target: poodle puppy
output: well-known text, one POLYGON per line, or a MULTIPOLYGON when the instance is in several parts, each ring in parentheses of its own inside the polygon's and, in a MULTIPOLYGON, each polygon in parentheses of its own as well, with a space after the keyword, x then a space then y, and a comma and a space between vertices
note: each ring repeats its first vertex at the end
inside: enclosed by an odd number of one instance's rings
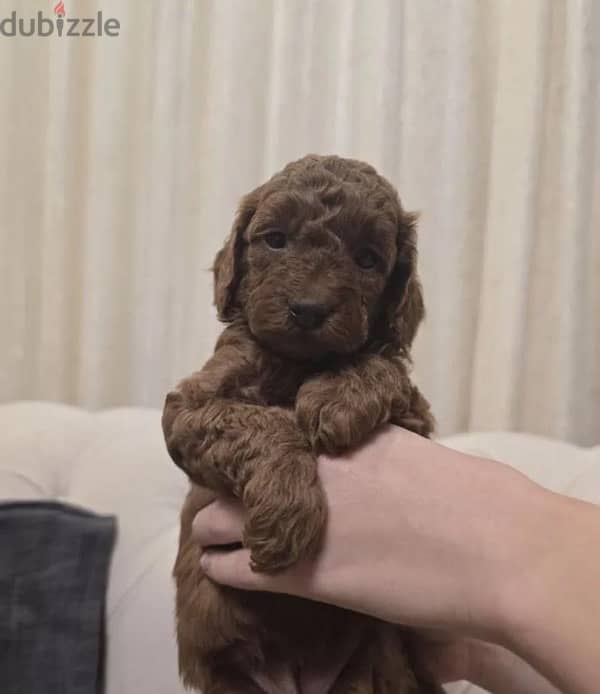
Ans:
POLYGON ((191 489, 182 512, 180 544, 174 571, 177 589, 176 608, 180 671, 185 684, 208 694, 397 694, 443 691, 413 666, 406 630, 345 610, 286 596, 246 593, 216 585, 201 573, 198 547, 190 537, 194 514, 218 494, 238 497, 248 513, 242 543, 251 550, 252 569, 272 573, 319 552, 328 510, 317 472, 316 455, 336 454, 362 444, 378 426, 391 422, 428 437, 434 427, 429 405, 410 379, 410 348, 425 311, 416 268, 415 217, 403 210, 395 189, 368 164, 334 156, 310 155, 292 163, 242 199, 231 233, 214 263, 214 295, 219 318, 227 324, 208 363, 166 396, 162 426, 170 456, 191 478, 191 489))

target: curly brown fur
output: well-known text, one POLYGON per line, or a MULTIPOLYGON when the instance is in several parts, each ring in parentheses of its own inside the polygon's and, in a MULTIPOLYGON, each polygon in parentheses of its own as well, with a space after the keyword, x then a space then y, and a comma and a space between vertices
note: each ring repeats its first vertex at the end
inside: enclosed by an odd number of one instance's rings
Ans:
POLYGON ((312 155, 290 164, 243 199, 228 240, 214 262, 215 301, 220 319, 228 324, 207 364, 168 394, 162 419, 167 446, 174 461, 191 477, 192 488, 182 512, 180 546, 174 572, 177 585, 177 627, 180 669, 184 682, 208 694, 264 692, 255 676, 280 664, 293 675, 339 664, 328 691, 361 694, 396 694, 439 691, 411 669, 401 629, 347 611, 283 596, 244 593, 215 585, 199 571, 199 549, 190 537, 193 515, 217 493, 238 496, 248 512, 244 538, 255 571, 276 571, 318 552, 326 520, 326 502, 317 475, 316 456, 322 452, 335 454, 363 443, 376 428, 389 421, 428 436, 434 427, 428 404, 409 378, 410 348, 425 311, 416 269, 415 217, 403 211, 395 189, 369 165, 353 160, 312 155))

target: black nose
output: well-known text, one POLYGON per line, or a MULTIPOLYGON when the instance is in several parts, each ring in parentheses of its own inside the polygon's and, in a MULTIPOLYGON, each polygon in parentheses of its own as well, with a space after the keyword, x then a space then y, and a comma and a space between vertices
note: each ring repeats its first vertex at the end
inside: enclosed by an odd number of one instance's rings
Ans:
POLYGON ((307 330, 312 330, 321 326, 330 311, 326 305, 313 301, 305 300, 290 303, 289 310, 292 320, 301 328, 307 330))

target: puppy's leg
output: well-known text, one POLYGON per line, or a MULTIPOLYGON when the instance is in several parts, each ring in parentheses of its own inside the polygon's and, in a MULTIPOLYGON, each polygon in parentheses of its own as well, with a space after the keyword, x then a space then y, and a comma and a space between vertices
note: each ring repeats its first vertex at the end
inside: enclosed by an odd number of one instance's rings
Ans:
POLYGON ((292 412, 279 408, 267 408, 215 399, 199 410, 183 414, 173 427, 170 444, 184 460, 192 479, 209 488, 234 495, 241 499, 248 513, 243 542, 250 549, 253 567, 258 570, 269 571, 280 569, 314 553, 319 548, 326 517, 326 506, 323 492, 318 478, 316 460, 306 439, 299 430, 292 412))
POLYGON ((205 577, 200 568, 200 548, 191 536, 193 519, 197 511, 211 501, 214 496, 210 491, 193 485, 182 510, 179 548, 173 572, 176 584, 176 623, 178 647, 179 671, 185 685, 204 691, 205 683, 212 678, 212 670, 209 665, 214 654, 221 651, 247 635, 251 618, 235 598, 232 592, 218 586, 205 577))
POLYGON ((421 690, 410 668, 402 635, 397 627, 383 623, 377 623, 370 629, 329 694, 427 694, 429 690, 421 690))
POLYGON ((378 353, 359 356, 354 361, 337 372, 324 372, 304 383, 299 390, 296 401, 296 413, 299 425, 305 431, 315 451, 335 454, 361 444, 376 428, 401 416, 411 429, 419 428, 421 433, 428 434, 434 424, 426 402, 411 383, 404 363, 401 359, 384 357, 378 353), (422 420, 417 428, 411 417, 422 414, 422 420))
POLYGON ((214 495, 208 490, 193 485, 182 511, 179 550, 173 573, 176 583, 176 619, 179 663, 179 672, 185 685, 207 694, 284 694, 279 687, 264 688, 259 685, 259 681, 254 675, 261 670, 253 661, 260 662, 262 657, 257 629, 256 614, 248 605, 244 594, 219 586, 208 579, 199 568, 200 549, 191 536, 193 519, 197 511, 209 503, 214 495), (253 655, 241 658, 244 651, 253 655))
POLYGON ((391 423, 401 426, 422 436, 428 437, 432 434, 435 424, 428 402, 422 395, 416 386, 411 385, 407 394, 402 398, 395 399, 392 404, 392 410, 390 420, 391 423))
POLYGON ((187 498, 182 512, 179 547, 173 571, 177 589, 176 596, 176 613, 178 640, 181 645, 190 644, 187 649, 180 650, 180 654, 190 655, 192 661, 227 647, 242 637, 249 627, 251 619, 236 599, 232 591, 213 582, 205 576, 200 567, 200 557, 201 549, 191 536, 193 519, 197 511, 209 502, 213 495, 207 490, 193 486, 187 498))
POLYGON ((178 390, 168 394, 163 415, 163 427, 169 452, 176 463, 198 484, 222 493, 229 493, 241 499, 249 514, 243 542, 250 548, 253 566, 256 570, 271 571, 283 568, 318 550, 325 523, 326 504, 317 474, 316 460, 305 436, 298 426, 293 412, 282 408, 251 404, 220 396, 220 392, 229 392, 231 385, 246 380, 247 359, 240 356, 238 351, 222 348, 201 372, 182 382, 178 390))
POLYGON ((219 667, 210 667, 207 673, 201 690, 202 694, 265 694, 264 690, 259 687, 250 679, 229 666, 223 666, 219 667))

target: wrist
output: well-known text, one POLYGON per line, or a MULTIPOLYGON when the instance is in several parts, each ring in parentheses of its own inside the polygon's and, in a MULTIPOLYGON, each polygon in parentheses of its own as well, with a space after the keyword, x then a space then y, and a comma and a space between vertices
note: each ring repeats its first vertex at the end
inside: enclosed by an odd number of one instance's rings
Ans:
POLYGON ((536 578, 541 560, 552 548, 552 526, 560 524, 560 516, 551 503, 553 495, 510 467, 490 460, 481 460, 482 480, 476 489, 478 504, 473 508, 471 524, 465 541, 470 546, 471 561, 465 563, 461 578, 463 604, 467 606, 468 623, 452 625, 471 638, 511 647, 510 641, 516 627, 520 628, 531 599, 528 593, 537 591, 536 578))
POLYGON ((495 641, 518 654, 561 688, 584 693, 595 691, 600 672, 600 642, 589 627, 600 621, 600 603, 598 596, 600 581, 600 565, 597 559, 600 542, 600 508, 538 488, 528 511, 521 515, 522 528, 511 544, 510 563, 512 569, 501 584, 497 583, 498 605, 495 615, 495 641))
POLYGON ((511 507, 510 521, 504 527, 499 545, 493 549, 493 575, 491 579, 493 599, 489 624, 493 641, 512 649, 516 640, 535 623, 546 599, 550 581, 549 573, 554 563, 551 559, 561 549, 564 518, 559 497, 527 480, 521 479, 521 490, 514 489, 505 503, 511 507))

